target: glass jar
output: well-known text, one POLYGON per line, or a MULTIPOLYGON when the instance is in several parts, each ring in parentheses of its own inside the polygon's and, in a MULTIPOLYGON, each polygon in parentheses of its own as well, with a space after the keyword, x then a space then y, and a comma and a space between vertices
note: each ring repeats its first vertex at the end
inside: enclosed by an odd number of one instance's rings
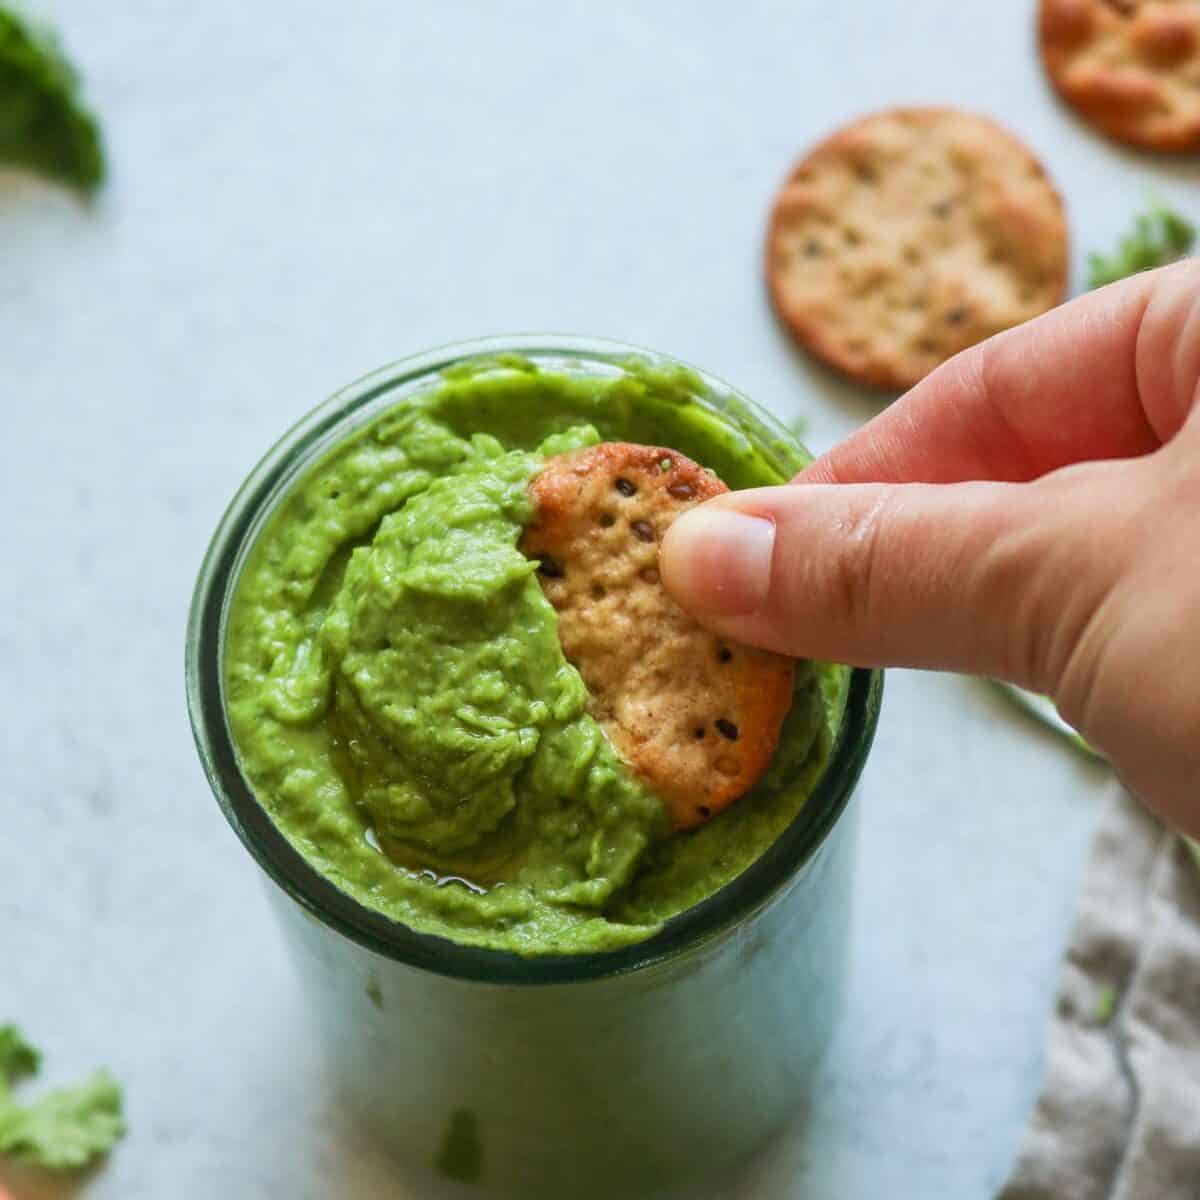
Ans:
MULTIPOLYGON (((485 340, 432 351, 377 371, 334 396, 289 431, 250 474, 217 528, 200 573, 188 627, 186 673, 190 715, 201 761, 225 817, 275 886, 268 888, 318 1024, 340 1100, 395 1151, 399 1171, 472 1183, 496 1196, 626 1196, 676 1186, 743 1156, 799 1112, 842 1001, 854 838, 850 800, 872 743, 883 684, 879 672, 852 671, 841 727, 819 783, 789 827, 751 866, 712 896, 670 920, 648 940, 601 953, 535 957, 472 947, 414 931, 350 898, 317 873, 276 828, 241 774, 224 706, 222 658, 229 604, 250 546, 299 475, 341 440, 395 404, 438 385, 448 369, 510 370, 517 359, 562 373, 616 379, 633 359, 660 369, 679 366, 673 360, 612 342, 536 337, 485 340)), ((724 383, 694 370, 693 397, 731 423, 787 478, 803 460, 803 449, 782 426, 724 383)))

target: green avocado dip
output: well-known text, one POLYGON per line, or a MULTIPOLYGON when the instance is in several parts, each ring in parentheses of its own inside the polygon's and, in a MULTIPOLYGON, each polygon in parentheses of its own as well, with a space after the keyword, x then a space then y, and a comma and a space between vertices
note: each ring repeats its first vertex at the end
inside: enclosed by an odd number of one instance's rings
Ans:
POLYGON ((672 834, 663 804, 624 766, 587 710, 586 686, 561 652, 554 614, 517 542, 533 515, 527 487, 547 456, 606 439, 672 446, 712 469, 734 488, 783 482, 805 462, 796 446, 748 436, 734 404, 724 415, 703 401, 704 386, 692 372, 629 363, 610 377, 582 377, 510 357, 448 370, 430 388, 383 411, 303 471, 259 531, 237 583, 228 615, 224 657, 225 704, 243 772, 277 827, 320 873, 346 894, 421 933, 525 955, 593 953, 637 942, 723 886, 753 862, 797 815, 820 775, 840 720, 848 669, 798 663, 794 700, 772 765, 755 789, 694 832, 672 834))

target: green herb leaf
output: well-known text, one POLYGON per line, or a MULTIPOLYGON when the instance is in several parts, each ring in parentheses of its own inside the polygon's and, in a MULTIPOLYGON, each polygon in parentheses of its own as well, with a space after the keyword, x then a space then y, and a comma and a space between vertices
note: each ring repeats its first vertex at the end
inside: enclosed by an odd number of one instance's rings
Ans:
POLYGON ((1149 212, 1136 218, 1133 232, 1122 238, 1117 252, 1109 258, 1095 253, 1089 256, 1089 287, 1094 289, 1146 270, 1165 265, 1187 254, 1194 247, 1196 228, 1182 216, 1160 204, 1154 204, 1149 212))
POLYGON ((0 7, 0 160, 31 169, 83 192, 94 190, 104 177, 104 158, 98 125, 93 115, 79 102, 77 75, 50 33, 36 33, 10 10, 0 7))
POLYGON ((0 1155, 11 1155, 50 1169, 65 1170, 79 1168, 108 1151, 124 1131, 121 1090, 106 1072, 98 1072, 79 1087, 55 1090, 29 1105, 22 1105, 11 1095, 11 1087, 23 1078, 37 1073, 41 1056, 12 1024, 0 1027, 0 1155))
POLYGON ((14 1025, 8 1024, 0 1028, 0 1097, 7 1093, 8 1087, 24 1077, 35 1075, 40 1067, 40 1055, 37 1050, 28 1044, 14 1025))
POLYGON ((106 1072, 99 1072, 79 1087, 53 1091, 37 1102, 23 1107, 11 1102, 0 1108, 0 1153, 9 1154, 50 1169, 65 1170, 79 1168, 108 1151, 124 1131, 120 1089, 106 1072))

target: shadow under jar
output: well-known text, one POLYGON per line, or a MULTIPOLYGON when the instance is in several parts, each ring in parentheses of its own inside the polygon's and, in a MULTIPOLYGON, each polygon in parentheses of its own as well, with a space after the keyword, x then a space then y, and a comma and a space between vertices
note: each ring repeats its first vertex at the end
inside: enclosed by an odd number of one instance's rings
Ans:
MULTIPOLYGON (((368 813, 349 802, 336 820, 317 811, 305 825, 289 820, 286 786, 273 793, 241 747, 230 714, 230 625, 238 590, 271 523, 299 494, 323 460, 384 420, 403 420, 438 397, 435 414, 465 439, 502 429, 504 448, 530 450, 571 426, 590 425, 601 438, 671 446, 711 467, 734 488, 785 482, 809 460, 803 446, 775 420, 717 379, 665 357, 610 342, 548 337, 490 339, 433 351, 384 368, 335 395, 288 432, 251 473, 216 530, 202 567, 191 610, 185 659, 189 707, 200 759, 224 815, 275 886, 268 888, 321 1033, 338 1098, 395 1153, 399 1171, 458 1181, 495 1196, 631 1196, 678 1187, 741 1158, 800 1112, 842 1001, 853 847, 852 797, 874 735, 882 689, 881 673, 806 663, 803 678, 823 717, 804 754, 789 754, 790 717, 770 772, 744 799, 697 831, 682 834, 591 920, 610 921, 613 938, 526 935, 507 939, 483 923, 454 928, 454 904, 414 915, 404 898, 423 886, 464 905, 483 888, 383 854, 368 813), (701 881, 678 865, 689 854, 713 865, 701 881)), ((312 594, 329 598, 349 557, 334 521, 312 594)), ((343 539, 362 546, 378 527, 378 513, 371 528, 343 539)))

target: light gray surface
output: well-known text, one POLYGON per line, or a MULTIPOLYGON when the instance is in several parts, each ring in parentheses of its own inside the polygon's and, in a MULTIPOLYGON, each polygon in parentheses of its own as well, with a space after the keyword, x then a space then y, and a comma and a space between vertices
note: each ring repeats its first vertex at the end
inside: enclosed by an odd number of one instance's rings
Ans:
MULTIPOLYGON (((856 112, 899 101, 952 101, 999 115, 1045 153, 1069 203, 1077 250, 1108 246, 1152 187, 1170 199, 1195 198, 1198 174, 1113 150, 1053 104, 1031 53, 1030 5, 982 0, 693 3, 302 3, 58 3, 45 5, 83 66, 110 139, 112 182, 93 208, 17 176, 0 178, 0 340, 5 428, 0 444, 0 780, 5 808, 0 850, 0 1018, 17 1017, 49 1051, 50 1078, 66 1078, 106 1061, 127 1084, 131 1134, 85 1191, 99 1200, 394 1196, 385 1162, 325 1102, 298 995, 249 860, 212 805, 189 743, 181 675, 184 618, 194 571, 221 509, 258 454, 302 411, 370 367, 439 342, 495 332, 542 329, 617 336, 700 362, 788 417, 804 414, 821 449, 875 411, 878 403, 810 368, 775 326, 764 299, 758 259, 765 206, 788 165, 809 141, 856 112)), ((711 1195, 759 1200, 945 1196, 982 1200, 1003 1178, 1036 1085, 1044 1019, 1102 770, 1068 753, 980 683, 896 672, 864 794, 853 991, 846 1026, 805 1124, 711 1195)))

